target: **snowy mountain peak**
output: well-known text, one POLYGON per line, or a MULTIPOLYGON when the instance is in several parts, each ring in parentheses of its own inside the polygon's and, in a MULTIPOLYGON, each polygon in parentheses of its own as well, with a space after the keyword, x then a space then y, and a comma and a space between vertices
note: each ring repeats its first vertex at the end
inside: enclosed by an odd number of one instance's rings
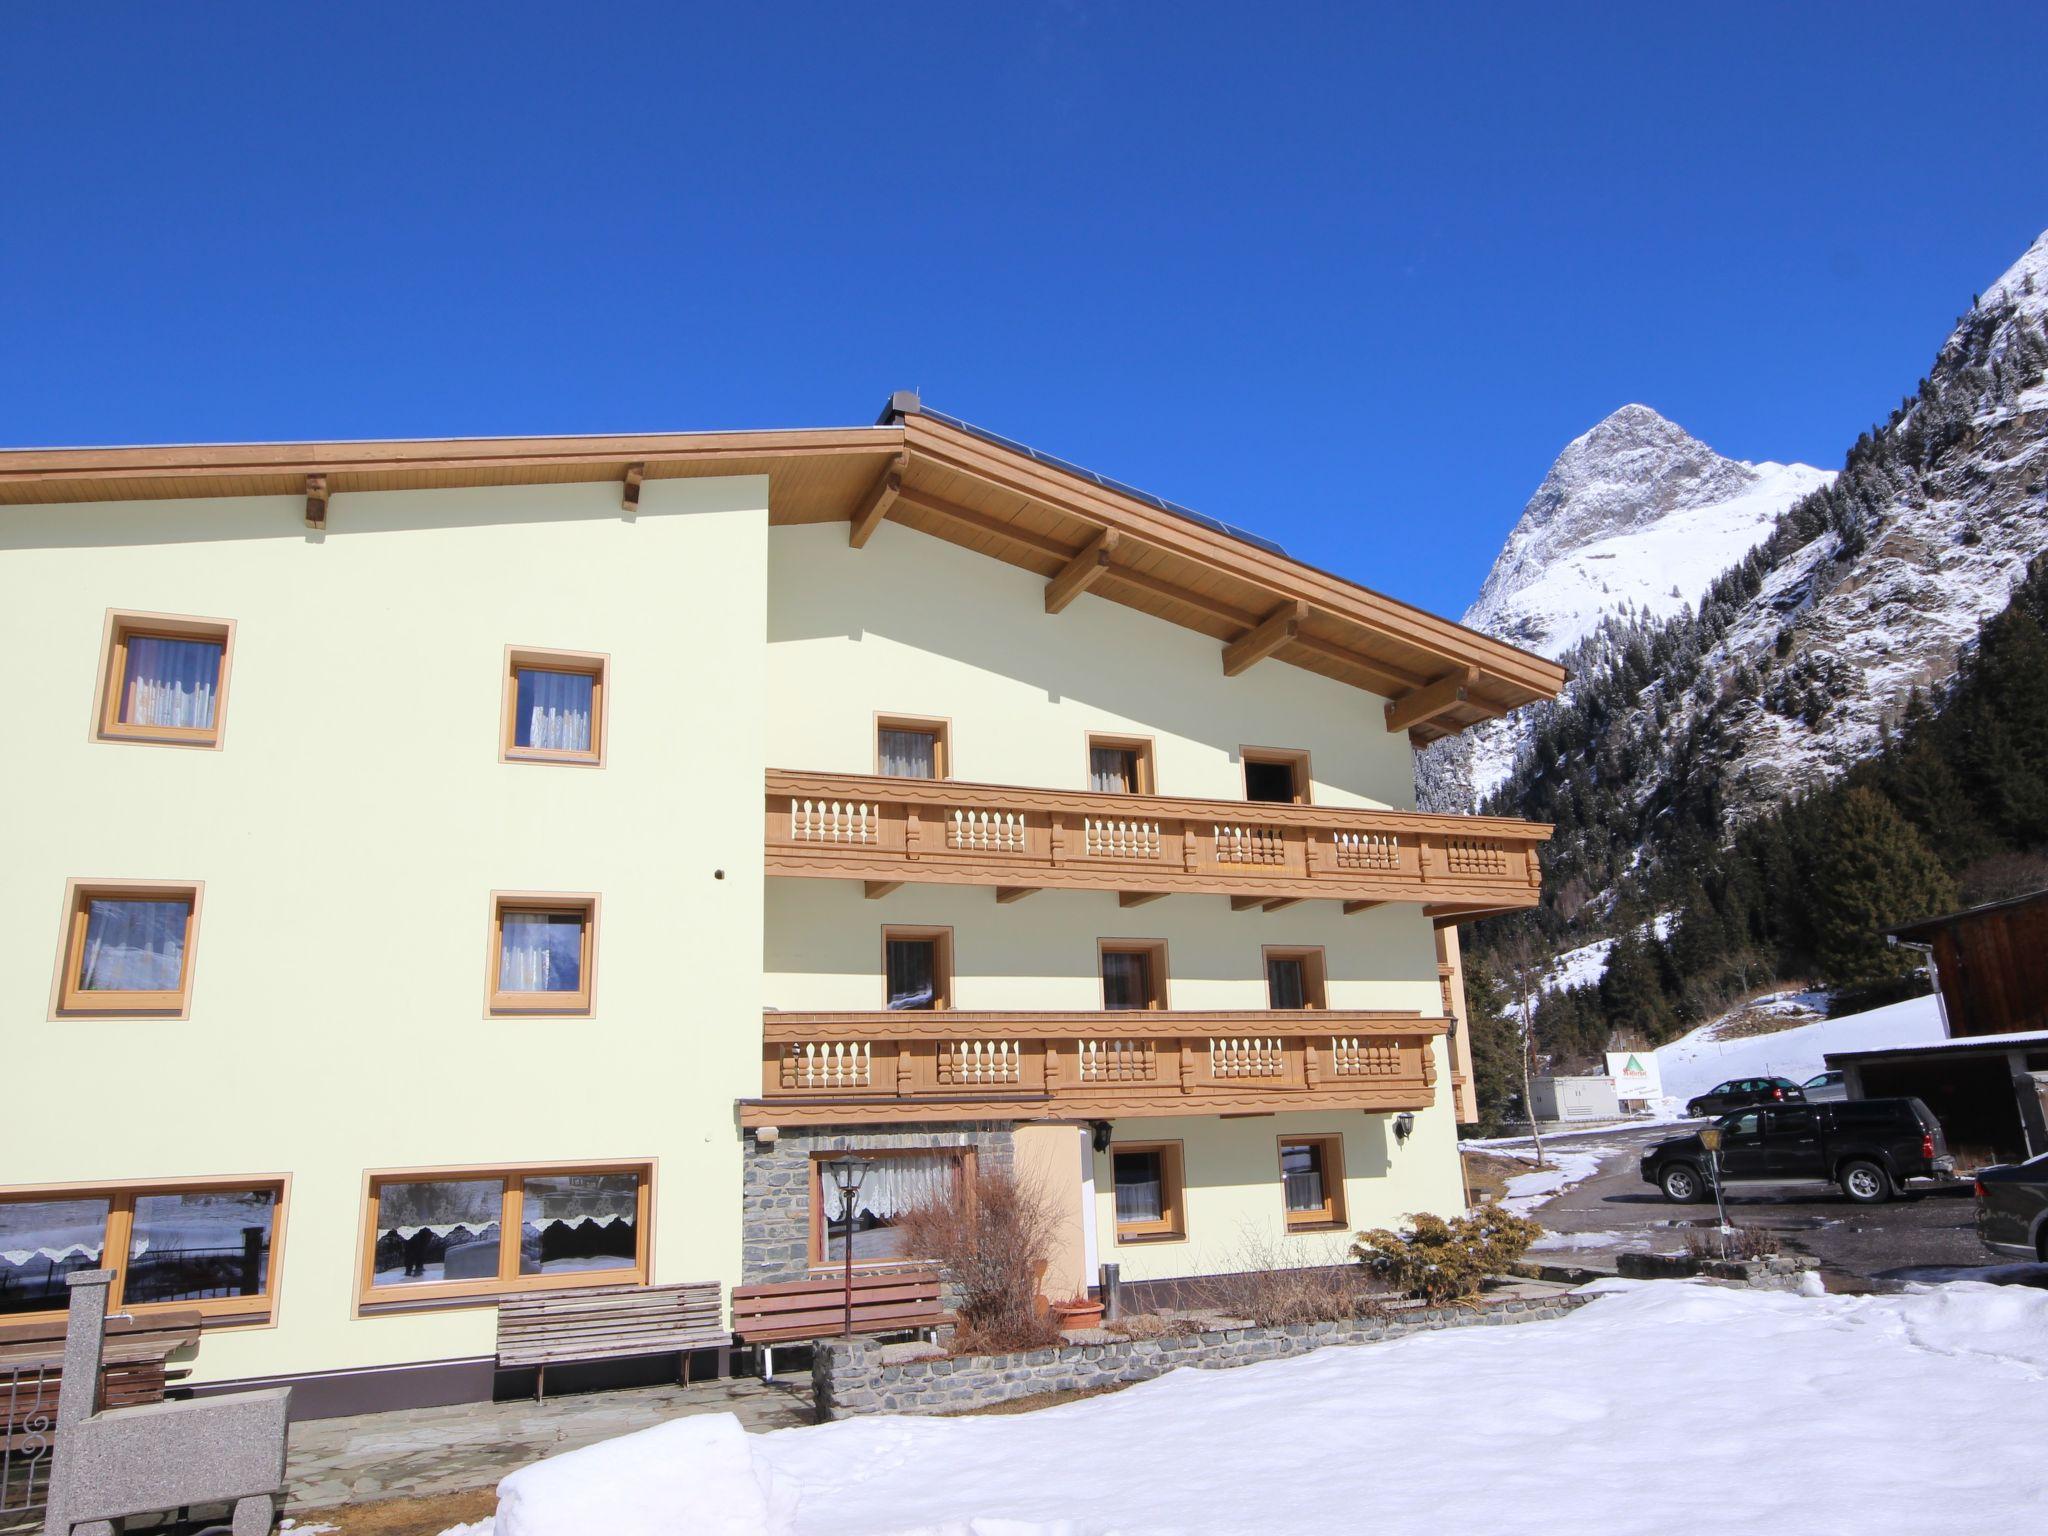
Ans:
POLYGON ((1805 465, 1752 464, 1724 457, 1648 406, 1629 403, 1565 446, 1528 503, 1465 618, 1467 624, 1554 657, 1596 629, 1602 618, 1625 609, 1664 615, 1696 600, 1710 581, 1765 537, 1779 512, 1832 477, 1805 465))
POLYGON ((2015 304, 2023 314, 2036 315, 2048 310, 2048 231, 2044 231, 2021 257, 1982 296, 1978 307, 1988 309, 2007 304, 2015 304))

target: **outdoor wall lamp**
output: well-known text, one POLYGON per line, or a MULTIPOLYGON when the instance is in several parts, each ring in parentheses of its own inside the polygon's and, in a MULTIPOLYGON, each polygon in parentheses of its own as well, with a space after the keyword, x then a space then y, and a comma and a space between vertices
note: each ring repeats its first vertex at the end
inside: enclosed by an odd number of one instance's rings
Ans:
POLYGON ((1393 1127, 1397 1142, 1403 1145, 1413 1132, 1414 1126, 1414 1114, 1404 1111, 1394 1116, 1393 1127))
POLYGON ((1108 1150, 1112 1139, 1112 1124, 1105 1120, 1091 1122, 1091 1141, 1094 1152, 1100 1153, 1108 1150))

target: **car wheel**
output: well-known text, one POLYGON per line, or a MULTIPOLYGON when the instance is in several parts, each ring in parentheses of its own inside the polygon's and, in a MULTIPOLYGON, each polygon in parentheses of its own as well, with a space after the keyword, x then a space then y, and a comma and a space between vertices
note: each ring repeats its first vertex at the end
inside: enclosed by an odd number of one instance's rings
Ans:
POLYGON ((1892 1197, 1892 1182, 1885 1170, 1875 1163, 1867 1161, 1856 1161, 1845 1165, 1840 1174, 1841 1186, 1846 1197, 1853 1202, 1867 1204, 1883 1203, 1892 1197))
POLYGON ((1659 1180, 1666 1198, 1675 1203, 1692 1203, 1704 1198, 1705 1183, 1696 1170, 1689 1165, 1677 1164, 1666 1169, 1659 1180))

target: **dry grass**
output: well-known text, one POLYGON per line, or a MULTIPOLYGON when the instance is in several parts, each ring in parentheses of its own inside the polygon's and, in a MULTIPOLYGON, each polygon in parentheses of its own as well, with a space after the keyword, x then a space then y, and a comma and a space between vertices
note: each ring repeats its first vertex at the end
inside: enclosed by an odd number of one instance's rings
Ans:
POLYGON ((342 1536, 436 1536, 453 1526, 478 1521, 496 1512, 495 1486, 461 1492, 423 1497, 391 1499, 294 1513, 291 1517, 298 1528, 331 1527, 342 1536))
POLYGON ((1507 1179, 1531 1171, 1536 1167, 1532 1160, 1501 1153, 1482 1151, 1465 1151, 1463 1155, 1465 1183, 1469 1202, 1474 1205, 1495 1203, 1504 1196, 1507 1179))

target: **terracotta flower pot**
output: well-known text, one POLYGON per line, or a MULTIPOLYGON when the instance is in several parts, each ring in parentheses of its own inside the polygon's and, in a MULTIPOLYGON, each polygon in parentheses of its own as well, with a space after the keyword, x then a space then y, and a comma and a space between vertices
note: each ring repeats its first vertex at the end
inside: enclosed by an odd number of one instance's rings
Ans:
POLYGON ((1101 1324, 1104 1308, 1099 1301, 1067 1301, 1051 1303, 1051 1310, 1057 1324, 1064 1329, 1077 1329, 1094 1328, 1101 1324))

